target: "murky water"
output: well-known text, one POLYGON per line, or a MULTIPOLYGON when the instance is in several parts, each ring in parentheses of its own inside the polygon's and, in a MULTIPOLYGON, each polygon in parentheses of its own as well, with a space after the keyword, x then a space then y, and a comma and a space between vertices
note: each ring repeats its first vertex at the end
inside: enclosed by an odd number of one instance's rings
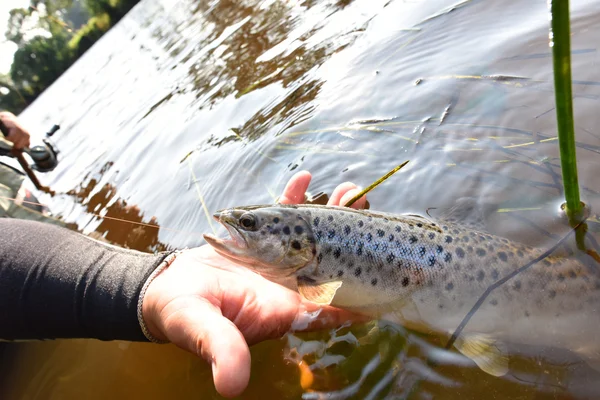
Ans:
MULTIPOLYGON (((313 172, 311 194, 330 193, 338 183, 349 180, 365 186, 407 158, 412 162, 370 195, 371 209, 423 213, 429 207, 448 207, 459 197, 476 196, 509 211, 492 215, 488 224, 495 233, 539 247, 554 243, 543 231, 561 235, 568 230, 553 214, 561 200, 561 182, 557 148, 547 6, 545 1, 337 1, 240 1, 144 0, 22 115, 30 128, 40 134, 57 122, 63 127, 55 138, 62 152, 59 168, 42 178, 60 195, 42 198, 54 212, 86 232, 98 231, 109 240, 131 248, 148 251, 200 245, 203 232, 224 232, 207 218, 203 203, 210 212, 227 206, 273 202, 292 173, 304 168, 313 172), (161 225, 161 229, 118 221, 111 218, 161 225)), ((528 356, 511 358, 512 375, 502 378, 490 377, 459 355, 434 349, 435 341, 385 325, 366 325, 307 335, 293 335, 253 347, 251 385, 242 398, 347 398, 593 398, 599 395, 598 375, 556 350, 554 363, 528 356), (312 392, 301 387, 302 368, 313 369, 312 392), (303 356, 305 367, 295 365, 303 356)), ((83 341, 15 344, 3 348, 1 399, 147 398, 217 398, 205 363, 171 346, 83 341)), ((598 166, 600 147, 600 72, 597 45, 600 34, 600 2, 591 0, 571 1, 574 95, 582 197, 596 212, 600 206, 598 166)))

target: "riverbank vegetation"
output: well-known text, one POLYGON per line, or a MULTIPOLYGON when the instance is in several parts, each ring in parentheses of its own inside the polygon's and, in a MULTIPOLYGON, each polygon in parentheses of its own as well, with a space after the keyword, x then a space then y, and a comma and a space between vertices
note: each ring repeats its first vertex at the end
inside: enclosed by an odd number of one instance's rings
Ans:
POLYGON ((19 8, 11 10, 5 39, 16 44, 17 48, 10 72, 6 75, 0 75, 0 109, 8 110, 18 114, 33 101, 64 72, 105 33, 125 15, 139 0, 31 0, 30 7, 26 9, 19 8))

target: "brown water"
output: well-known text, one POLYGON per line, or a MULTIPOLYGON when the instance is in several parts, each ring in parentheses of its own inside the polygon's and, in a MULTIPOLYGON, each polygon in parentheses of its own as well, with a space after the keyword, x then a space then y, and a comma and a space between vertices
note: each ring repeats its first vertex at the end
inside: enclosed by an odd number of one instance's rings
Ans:
MULTIPOLYGON (((410 164, 370 194, 371 208, 391 212, 424 212, 427 207, 446 207, 462 196, 476 196, 514 211, 492 215, 488 224, 496 233, 540 247, 553 243, 542 231, 563 234, 568 230, 554 214, 562 196, 556 132, 546 1, 375 1, 192 1, 144 0, 24 113, 23 118, 33 132, 42 132, 56 122, 63 127, 55 138, 62 152, 59 168, 41 178, 60 195, 40 198, 56 213, 86 233, 96 231, 122 246, 148 251, 201 245, 203 233, 222 229, 211 224, 202 205, 209 211, 235 205, 272 202, 295 171, 306 169, 314 173, 310 193, 330 193, 338 183, 349 180, 365 186, 407 158, 410 164), (161 225, 160 229, 118 221, 111 218, 161 225)), ((512 374, 503 378, 490 377, 459 355, 431 349, 432 342, 394 327, 357 326, 309 335, 291 335, 252 347, 252 382, 242 398, 354 398, 466 399, 493 398, 594 398, 600 396, 599 377, 584 366, 524 357, 511 359, 512 374), (314 373, 313 393, 301 389, 298 361, 303 354, 314 373), (370 338, 358 346, 353 338, 370 338)), ((7 344, 2 357, 1 399, 218 398, 205 363, 171 346, 90 341, 7 344)), ((597 211, 600 201, 600 181, 597 173, 600 148, 600 72, 597 45, 600 34, 600 1, 572 0, 573 73, 580 179, 583 199, 597 211)))

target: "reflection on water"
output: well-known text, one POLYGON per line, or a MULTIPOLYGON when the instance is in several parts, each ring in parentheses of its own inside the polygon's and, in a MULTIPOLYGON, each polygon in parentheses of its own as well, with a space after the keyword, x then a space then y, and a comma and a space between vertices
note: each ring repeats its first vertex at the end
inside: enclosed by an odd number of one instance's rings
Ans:
POLYGON ((592 371, 576 358, 553 348, 555 362, 551 363, 538 355, 544 354, 543 350, 537 350, 538 356, 511 354, 511 374, 500 378, 495 378, 483 372, 467 359, 456 352, 443 349, 444 341, 418 336, 381 320, 377 325, 357 326, 330 332, 330 336, 289 336, 285 355, 296 363, 302 362, 307 366, 300 369, 300 381, 310 382, 311 386, 301 398, 307 399, 388 398, 435 398, 442 395, 447 399, 479 398, 491 390, 496 398, 526 399, 549 398, 593 398, 598 391, 597 372, 592 371))
MULTIPOLYGON (((424 214, 429 207, 445 208, 461 197, 474 197, 499 208, 486 222, 492 232, 533 246, 548 247, 569 230, 554 214, 562 195, 555 123, 546 1, 437 1, 419 2, 358 0, 350 1, 242 1, 144 0, 22 115, 33 129, 59 122, 63 128, 56 138, 62 155, 58 168, 42 179, 61 195, 40 198, 67 221, 121 246, 147 251, 200 245, 203 233, 214 229, 206 213, 229 206, 272 202, 293 172, 305 168, 314 173, 310 193, 330 193, 339 182, 349 180, 365 186, 408 158, 410 164, 370 194, 371 209, 424 214)), ((597 374, 571 354, 557 349, 522 350, 510 360, 512 373, 502 378, 490 377, 456 352, 442 351, 446 338, 427 338, 381 322, 310 334, 295 334, 252 347, 253 376, 244 398, 565 398, 598 398, 597 374)), ((201 361, 170 346, 77 341, 7 345, 3 354, 1 398, 204 398, 217 398, 210 379, 210 369, 201 361)), ((596 211, 600 205, 600 182, 597 175, 600 77, 596 64, 599 14, 596 0, 572 2, 573 75, 580 178, 584 200, 596 211)), ((591 234, 598 235, 598 223, 589 223, 591 234)), ((571 249, 562 255, 581 254, 571 249)))
MULTIPOLYGON (((117 244, 126 248, 147 252, 158 252, 167 250, 167 246, 158 240, 158 232, 160 228, 155 217, 150 218, 148 222, 143 222, 143 214, 138 206, 128 204, 125 200, 118 198, 117 189, 109 183, 105 183, 102 187, 98 187, 98 178, 90 178, 86 176, 83 183, 66 193, 78 203, 84 205, 87 212, 94 215, 101 209, 100 223, 94 227, 94 238, 99 235, 110 243, 117 244)), ((112 165, 108 162, 99 172, 100 177, 112 165)))

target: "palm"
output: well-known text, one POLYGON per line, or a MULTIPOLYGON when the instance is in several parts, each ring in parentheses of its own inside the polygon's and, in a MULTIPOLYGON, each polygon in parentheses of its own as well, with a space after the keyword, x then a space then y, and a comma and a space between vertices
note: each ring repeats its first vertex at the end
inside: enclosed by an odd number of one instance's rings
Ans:
MULTIPOLYGON (((303 310, 316 308, 310 303, 305 303, 298 294, 266 279, 245 268, 225 259, 217 253, 207 244, 190 252, 189 256, 194 258, 185 263, 174 267, 194 269, 193 274, 197 276, 197 280, 187 285, 184 292, 180 286, 177 292, 177 296, 197 296, 206 298, 214 306, 220 309, 223 316, 235 324, 250 345, 266 339, 279 337, 291 328, 292 323, 303 310)), ((189 270, 185 276, 190 275, 189 270)))
MULTIPOLYGON (((304 330, 338 325, 352 315, 330 307, 321 307, 304 300, 298 293, 268 280, 245 268, 239 266, 217 254, 210 246, 206 245, 195 249, 185 251, 177 257, 171 266, 157 277, 148 288, 143 303, 143 315, 150 331, 157 338, 169 340, 180 347, 199 355, 212 363, 213 377, 217 389, 223 396, 235 396, 240 394, 248 383, 250 372, 250 355, 248 344, 280 336, 291 328, 295 320, 301 322, 297 325, 304 330), (311 318, 317 310, 319 319, 311 318)), ((302 202, 311 178, 308 172, 301 172, 292 177, 279 201, 285 204, 296 204, 302 202)), ((344 183, 335 189, 329 200, 330 206, 343 204, 359 192, 354 184, 344 183)), ((367 199, 363 198, 352 205, 357 208, 363 207, 367 199)))

